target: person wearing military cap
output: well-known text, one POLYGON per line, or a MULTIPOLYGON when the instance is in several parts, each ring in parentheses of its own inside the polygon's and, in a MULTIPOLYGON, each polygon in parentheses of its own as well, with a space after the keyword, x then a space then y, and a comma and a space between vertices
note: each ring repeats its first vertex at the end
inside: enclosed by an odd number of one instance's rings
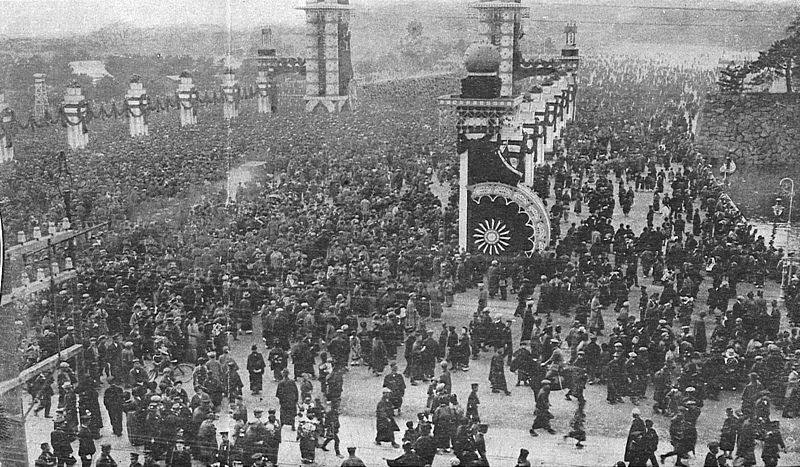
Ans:
POLYGON ((134 452, 133 452, 131 453, 130 454, 130 463, 129 467, 143 467, 143 466, 139 461, 139 454, 134 452))
POLYGON ((96 464, 96 467, 117 467, 118 465, 111 455, 111 444, 103 444, 101 447, 101 453, 96 464))
POLYGON ((167 459, 166 467, 192 467, 192 456, 183 438, 176 438, 174 448, 167 459))
POLYGON ((92 431, 89 427, 87 423, 82 424, 78 432, 78 438, 79 442, 78 455, 81 460, 82 467, 92 467, 93 458, 96 452, 96 448, 92 431))

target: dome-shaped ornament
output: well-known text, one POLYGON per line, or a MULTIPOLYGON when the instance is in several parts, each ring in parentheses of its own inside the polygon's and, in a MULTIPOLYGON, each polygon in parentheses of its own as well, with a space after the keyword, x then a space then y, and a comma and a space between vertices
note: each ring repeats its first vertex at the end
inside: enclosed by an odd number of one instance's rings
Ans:
POLYGON ((475 73, 491 73, 497 71, 501 60, 499 49, 493 45, 485 43, 474 43, 467 48, 464 58, 464 63, 468 72, 475 73))

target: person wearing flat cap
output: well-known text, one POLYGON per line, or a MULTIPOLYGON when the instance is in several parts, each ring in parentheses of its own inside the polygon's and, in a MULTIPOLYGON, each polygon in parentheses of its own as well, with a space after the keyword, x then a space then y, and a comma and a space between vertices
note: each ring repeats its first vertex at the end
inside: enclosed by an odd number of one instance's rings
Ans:
POLYGON ((709 451, 706 456, 704 462, 703 467, 723 467, 727 465, 727 461, 724 454, 720 455, 720 445, 717 441, 713 441, 708 443, 707 448, 708 446, 709 451))
POLYGON ((56 467, 58 461, 56 457, 52 452, 50 444, 45 442, 40 445, 41 452, 39 456, 35 462, 34 467, 56 467))

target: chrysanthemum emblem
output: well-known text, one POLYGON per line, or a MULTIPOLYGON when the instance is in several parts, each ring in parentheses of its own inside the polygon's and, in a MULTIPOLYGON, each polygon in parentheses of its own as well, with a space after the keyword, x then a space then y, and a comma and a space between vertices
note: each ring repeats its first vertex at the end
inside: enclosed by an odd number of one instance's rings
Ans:
POLYGON ((493 255, 498 255, 504 251, 509 245, 511 238, 511 234, 506 224, 499 220, 495 219, 486 219, 477 226, 473 235, 476 247, 484 254, 493 255))

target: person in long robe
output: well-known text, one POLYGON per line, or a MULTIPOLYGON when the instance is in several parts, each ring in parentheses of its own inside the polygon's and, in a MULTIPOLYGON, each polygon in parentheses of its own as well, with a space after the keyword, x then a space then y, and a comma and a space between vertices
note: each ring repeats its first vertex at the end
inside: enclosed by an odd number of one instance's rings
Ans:
POLYGON ((258 350, 255 344, 251 348, 252 352, 248 357, 246 366, 249 376, 250 389, 253 395, 257 395, 261 392, 263 384, 263 378, 264 370, 266 367, 265 361, 262 354, 258 350))
POLYGON ((544 379, 541 383, 542 386, 536 398, 536 407, 534 413, 534 421, 529 432, 531 436, 538 436, 535 430, 538 429, 545 429, 549 434, 554 434, 555 432, 551 425, 550 420, 554 418, 550 411, 550 405, 549 396, 551 391, 550 386, 550 380, 544 379))
POLYGON ((317 425, 318 421, 310 414, 310 418, 303 416, 298 423, 298 430, 299 446, 301 454, 301 459, 302 463, 313 463, 315 460, 315 452, 318 440, 317 433, 317 425))
POLYGON ((492 358, 490 366, 490 370, 489 379, 491 387, 493 393, 503 392, 507 395, 512 394, 508 390, 505 375, 505 365, 504 350, 502 347, 498 347, 495 354, 492 358))
POLYGON ((644 448, 643 438, 646 431, 646 427, 644 422, 641 418, 641 414, 638 408, 634 408, 632 412, 632 419, 626 443, 626 447, 624 459, 632 465, 641 465, 645 455, 644 448))
POLYGON ((140 404, 136 399, 132 397, 130 393, 126 392, 123 396, 123 409, 126 414, 126 424, 129 441, 132 446, 139 446, 143 444, 143 442, 140 437, 141 428, 139 421, 140 404))
POLYGON ((399 447, 395 440, 394 432, 400 430, 394 419, 394 407, 391 398, 391 390, 387 388, 383 388, 382 393, 382 398, 378 403, 376 409, 376 432, 375 444, 380 445, 384 442, 390 442, 393 448, 399 447))
POLYGON ((372 358, 371 363, 371 367, 374 375, 379 376, 382 374, 387 364, 388 364, 387 353, 385 345, 379 334, 376 333, 373 338, 372 343, 372 350, 371 354, 372 358))
POLYGON ((586 416, 585 413, 585 408, 586 402, 585 398, 578 399, 578 406, 576 409, 572 419, 570 422, 570 431, 563 438, 572 438, 577 441, 576 446, 577 449, 581 449, 585 446, 581 443, 586 440, 585 423, 586 416))
POLYGON ((754 466, 756 463, 755 452, 754 452, 756 445, 756 433, 754 425, 750 419, 746 419, 742 423, 738 438, 738 448, 736 454, 736 458, 743 458, 744 461, 742 465, 749 466, 754 466))
POLYGON ((279 401, 280 409, 280 420, 281 426, 289 425, 294 432, 295 429, 295 420, 297 413, 297 405, 299 397, 298 389, 294 380, 290 379, 288 369, 282 371, 283 378, 277 386, 276 395, 279 401))
POLYGON ((726 408, 726 418, 721 429, 721 433, 720 437, 719 446, 721 450, 727 456, 731 455, 735 448, 741 422, 741 421, 735 414, 732 408, 726 408))

